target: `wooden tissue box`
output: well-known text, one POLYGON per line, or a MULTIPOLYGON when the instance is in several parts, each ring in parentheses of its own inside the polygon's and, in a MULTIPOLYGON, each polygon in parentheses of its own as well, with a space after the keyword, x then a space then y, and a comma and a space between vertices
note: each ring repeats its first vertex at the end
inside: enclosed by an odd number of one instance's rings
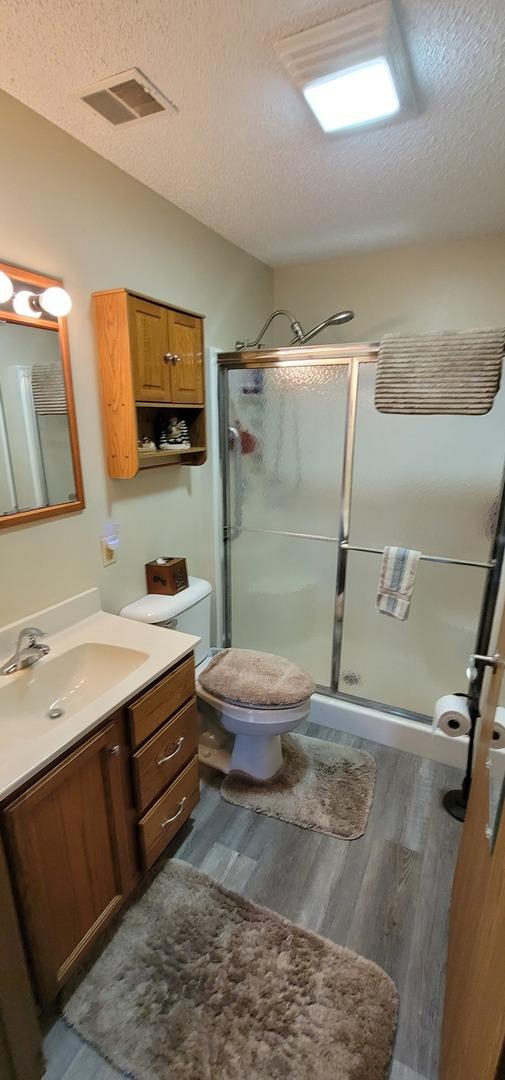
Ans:
POLYGON ((188 587, 188 580, 186 562, 184 558, 165 556, 146 564, 147 592, 153 594, 175 595, 188 587))

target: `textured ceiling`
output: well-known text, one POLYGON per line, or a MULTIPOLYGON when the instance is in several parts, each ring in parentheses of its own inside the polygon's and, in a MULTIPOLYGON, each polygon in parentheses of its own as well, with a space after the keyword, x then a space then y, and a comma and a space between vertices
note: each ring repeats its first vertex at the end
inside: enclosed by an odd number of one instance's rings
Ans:
POLYGON ((422 107, 419 116, 382 128, 325 137, 275 57, 273 45, 279 38, 365 4, 346 0, 99 0, 3 0, 0 39, 0 86, 134 176, 234 242, 272 265, 409 242, 505 230, 505 0, 397 0, 397 8, 410 54, 422 107), (78 92, 92 82, 137 65, 181 110, 158 119, 113 129, 79 101, 78 92))

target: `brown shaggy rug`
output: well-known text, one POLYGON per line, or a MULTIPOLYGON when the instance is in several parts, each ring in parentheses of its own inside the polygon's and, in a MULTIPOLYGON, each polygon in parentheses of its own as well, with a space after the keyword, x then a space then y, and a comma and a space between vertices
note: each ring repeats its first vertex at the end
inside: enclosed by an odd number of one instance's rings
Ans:
POLYGON ((364 833, 373 796, 375 781, 375 761, 368 753, 332 742, 295 734, 282 737, 284 765, 279 774, 268 782, 256 782, 237 773, 228 775, 221 785, 221 794, 225 800, 303 827, 348 840, 356 839, 364 833))
POLYGON ((388 1074, 397 1017, 397 990, 389 977, 375 964, 225 890, 184 862, 172 859, 128 913, 110 943, 64 1007, 65 1019, 114 1066, 136 1080, 385 1080, 388 1074))

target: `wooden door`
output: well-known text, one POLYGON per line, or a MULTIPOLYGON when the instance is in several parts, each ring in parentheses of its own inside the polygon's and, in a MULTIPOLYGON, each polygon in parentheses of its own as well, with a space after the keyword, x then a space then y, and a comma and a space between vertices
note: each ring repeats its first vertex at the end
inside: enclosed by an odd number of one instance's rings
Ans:
MULTIPOLYGON (((484 679, 472 785, 454 881, 449 928, 449 945, 443 1027, 440 1080, 501 1080, 505 1074, 500 1067, 505 1048, 505 808, 498 821, 493 845, 488 837, 490 771, 488 765, 493 722, 504 670, 497 665, 496 670, 488 669, 484 679)), ((505 608, 500 601, 490 652, 505 659, 505 608)))
POLYGON ((168 402, 171 400, 171 368, 168 356, 168 311, 164 306, 131 296, 129 296, 129 319, 131 342, 131 353, 136 401, 168 402))
POLYGON ((132 882, 129 841, 127 834, 128 809, 124 781, 124 748, 121 720, 117 718, 88 740, 18 798, 5 812, 7 834, 15 871, 15 880, 37 987, 42 1002, 50 1001, 96 937, 120 907, 132 882))
POLYGON ((169 311, 169 321, 168 325, 169 339, 169 348, 172 355, 171 368, 171 399, 174 403, 203 404, 204 400, 203 347, 203 332, 201 319, 175 311, 169 311))

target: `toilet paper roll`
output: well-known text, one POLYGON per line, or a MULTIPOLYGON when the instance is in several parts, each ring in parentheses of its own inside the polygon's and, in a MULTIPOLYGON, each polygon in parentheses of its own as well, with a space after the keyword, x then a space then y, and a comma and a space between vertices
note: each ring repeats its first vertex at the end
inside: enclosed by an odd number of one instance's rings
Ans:
POLYGON ((432 728, 434 734, 436 729, 451 737, 460 737, 469 733, 471 724, 467 699, 453 694, 447 694, 438 699, 435 704, 432 728))
POLYGON ((505 748, 505 707, 499 707, 496 709, 491 742, 491 749, 501 749, 505 748))

